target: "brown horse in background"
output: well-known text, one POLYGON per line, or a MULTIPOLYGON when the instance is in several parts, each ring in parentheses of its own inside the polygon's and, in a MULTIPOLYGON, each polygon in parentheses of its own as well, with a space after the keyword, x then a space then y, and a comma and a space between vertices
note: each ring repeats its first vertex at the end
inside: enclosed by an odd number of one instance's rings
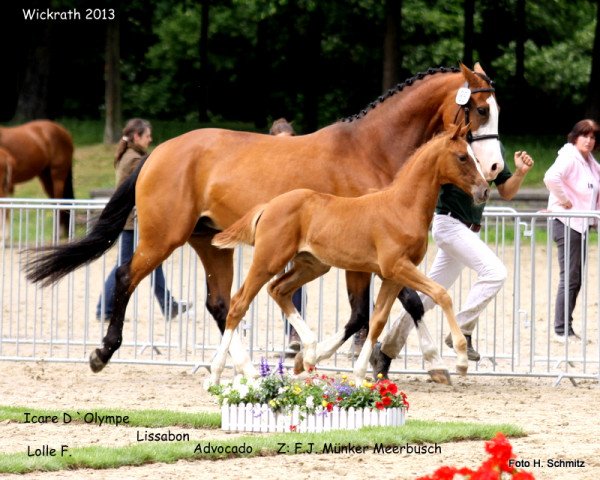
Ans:
MULTIPOLYGON (((233 274, 233 249, 221 250, 210 244, 214 235, 232 224, 255 206, 293 189, 304 188, 345 197, 355 197, 389 185, 410 155, 420 146, 451 123, 471 123, 470 140, 487 178, 493 178, 502 170, 503 162, 497 133, 498 111, 491 82, 478 64, 473 72, 462 64, 460 68, 437 68, 418 74, 380 97, 359 114, 306 135, 285 137, 208 128, 192 131, 159 145, 142 165, 114 193, 95 226, 84 238, 70 244, 45 247, 27 261, 28 279, 49 285, 78 267, 99 257, 113 244, 122 230, 129 212, 136 206, 138 215, 139 243, 131 261, 118 268, 115 296, 115 306, 102 347, 90 354, 90 365, 93 371, 101 371, 121 344, 124 315, 130 297, 141 280, 187 240, 197 252, 204 266, 208 292, 206 305, 223 333, 229 308, 233 274)), ((347 338, 368 324, 370 274, 350 271, 347 275, 347 286, 353 314, 345 328, 347 338)), ((236 350, 245 351, 240 344, 236 350)))
POLYGON ((4 148, 0 147, 0 197, 7 197, 13 193, 14 189, 12 178, 15 167, 15 160, 9 151, 4 148))
MULTIPOLYGON (((211 366, 211 383, 218 383, 235 329, 262 287, 291 261, 291 268, 268 285, 268 291, 281 308, 303 340, 305 369, 314 367, 316 360, 316 337, 293 305, 292 295, 295 290, 324 274, 333 266, 346 270, 373 273, 381 277, 382 283, 370 323, 368 336, 355 366, 356 384, 362 384, 373 347, 384 327, 394 300, 404 286, 423 292, 444 309, 456 349, 458 373, 466 374, 468 364, 465 339, 456 321, 450 297, 444 288, 428 278, 418 267, 427 250, 428 232, 441 186, 451 182, 480 203, 487 201, 489 186, 465 139, 468 128, 452 127, 450 132, 438 135, 416 151, 400 171, 390 186, 380 191, 354 198, 345 198, 303 189, 285 193, 251 211, 213 239, 213 245, 222 248, 233 248, 242 243, 255 246, 253 260, 242 286, 232 299, 221 344, 211 366)), ((239 364, 235 367, 246 374, 252 371, 252 365, 239 364)), ((232 350, 234 360, 241 357, 232 350)))
MULTIPOLYGON (((54 199, 74 199, 72 176, 73 142, 70 134, 63 126, 48 120, 36 120, 18 126, 10 127, 0 127, 0 146, 6 150, 12 155, 14 162, 12 173, 12 186, 19 183, 25 182, 35 177, 39 178, 48 197, 54 199)), ((60 217, 61 231, 66 234, 69 221, 69 211, 61 211, 60 217)))

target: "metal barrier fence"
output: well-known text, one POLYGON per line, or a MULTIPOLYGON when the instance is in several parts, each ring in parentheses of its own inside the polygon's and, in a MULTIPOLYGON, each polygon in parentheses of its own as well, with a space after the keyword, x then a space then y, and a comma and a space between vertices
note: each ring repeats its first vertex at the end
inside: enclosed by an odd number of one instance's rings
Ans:
MULTIPOLYGON (((554 306, 559 272, 556 247, 551 236, 553 215, 546 213, 526 213, 504 208, 487 207, 480 236, 503 261, 510 273, 503 288, 482 314, 472 339, 483 360, 469 365, 469 374, 547 377, 575 379, 579 378, 600 379, 600 312, 598 305, 600 294, 600 244, 596 232, 591 233, 583 251, 586 257, 582 286, 574 316, 574 325, 583 341, 561 344, 553 340, 554 306)), ((100 200, 66 201, 0 199, 0 256, 2 276, 0 280, 0 360, 66 362, 87 362, 89 351, 99 346, 108 323, 96 320, 95 309, 105 278, 116 263, 118 248, 111 249, 101 258, 69 275, 53 287, 41 288, 26 281, 21 262, 28 257, 27 249, 58 241, 58 211, 68 209, 71 213, 69 238, 79 237, 89 229, 106 202, 100 200)), ((133 295, 127 310, 122 345, 112 361, 123 363, 176 365, 198 368, 208 366, 221 337, 215 323, 204 307, 206 292, 203 269, 194 251, 187 245, 173 253, 163 265, 168 287, 176 299, 194 303, 194 308, 171 320, 164 318, 154 298, 149 279, 144 280, 133 295)), ((307 286, 305 317, 320 339, 342 329, 350 314, 343 272, 334 269, 307 286)), ((274 360, 286 353, 287 341, 281 311, 262 290, 239 328, 255 362, 264 357, 274 360)), ((392 373, 425 373, 416 335, 412 333, 406 347, 392 365, 392 373)), ((426 321, 450 370, 454 369, 454 353, 442 342, 448 327, 437 308, 426 315, 426 321)), ((351 371, 354 358, 354 348, 350 339, 332 358, 321 363, 319 369, 351 371)), ((475 278, 467 268, 450 291, 458 312, 475 278)), ((251 248, 240 248, 235 255, 236 276, 233 290, 239 287, 251 261, 251 248)), ((432 241, 422 267, 426 271, 433 259, 436 248, 432 241)), ((598 212, 566 213, 567 218, 581 217, 598 219, 598 212)), ((402 312, 398 301, 392 312, 392 320, 402 312)), ((377 290, 379 281, 375 278, 373 291, 377 290)))

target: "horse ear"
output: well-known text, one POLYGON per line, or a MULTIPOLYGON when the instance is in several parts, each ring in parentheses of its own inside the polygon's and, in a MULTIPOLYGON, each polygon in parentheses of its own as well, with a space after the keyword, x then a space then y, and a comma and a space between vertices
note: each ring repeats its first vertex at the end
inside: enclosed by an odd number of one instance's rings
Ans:
POLYGON ((461 136, 463 136, 461 132, 463 127, 462 126, 462 121, 459 125, 451 124, 449 124, 448 129, 448 131, 451 132, 450 140, 455 140, 461 136))
POLYGON ((476 62, 474 66, 474 71, 481 74, 486 76, 487 78, 487 75, 481 66, 479 62, 476 62))
POLYGON ((478 77, 467 67, 461 62, 460 64, 460 68, 463 75, 465 79, 469 84, 470 85, 477 84, 478 80, 478 77))
POLYGON ((465 138, 470 128, 470 121, 469 123, 463 126, 462 127, 460 130, 460 137, 465 138))

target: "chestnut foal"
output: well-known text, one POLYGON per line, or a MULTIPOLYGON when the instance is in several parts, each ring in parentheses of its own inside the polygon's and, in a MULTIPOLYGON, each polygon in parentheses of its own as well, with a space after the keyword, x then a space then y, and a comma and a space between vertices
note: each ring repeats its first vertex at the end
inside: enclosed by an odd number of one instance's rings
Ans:
MULTIPOLYGON (((451 125, 450 131, 436 136, 414 153, 388 188, 355 198, 339 197, 306 189, 295 190, 281 195, 254 209, 214 238, 212 244, 220 248, 232 248, 240 243, 255 244, 253 261, 243 285, 232 299, 222 340, 211 366, 210 383, 218 383, 235 329, 260 289, 291 260, 293 266, 269 285, 268 292, 283 310, 303 341, 305 369, 313 367, 316 361, 316 337, 294 307, 291 296, 298 287, 324 274, 333 266, 346 270, 374 273, 381 277, 382 282, 369 328, 368 338, 355 365, 354 374, 358 383, 364 380, 372 349, 387 321, 391 307, 402 287, 406 286, 427 294, 442 307, 448 321, 457 356, 457 370, 461 375, 467 372, 466 342, 453 313, 452 302, 445 289, 429 279, 417 268, 427 249, 428 231, 441 185, 451 183, 468 193, 479 203, 488 199, 489 187, 478 163, 465 139, 468 128, 451 125)), ((249 372, 248 365, 236 365, 239 371, 249 372)))

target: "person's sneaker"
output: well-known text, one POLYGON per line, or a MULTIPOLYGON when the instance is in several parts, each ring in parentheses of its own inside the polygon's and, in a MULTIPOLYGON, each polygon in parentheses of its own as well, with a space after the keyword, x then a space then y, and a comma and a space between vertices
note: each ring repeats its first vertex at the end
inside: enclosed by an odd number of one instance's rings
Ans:
POLYGON ((375 378, 378 378, 378 375, 381 374, 383 379, 384 377, 387 380, 392 359, 381 351, 381 343, 377 342, 375 345, 370 357, 369 362, 373 370, 373 374, 375 378))
POLYGON ((193 302, 178 301, 180 302, 173 302, 171 305, 170 314, 167 315, 168 320, 176 318, 179 314, 179 313, 183 314, 193 306, 193 302))
POLYGON ((288 338, 288 348, 294 352, 299 352, 301 348, 302 343, 300 338, 296 330, 292 327, 288 338))
MULTIPOLYGON (((467 343, 467 355, 469 360, 475 362, 479 361, 481 357, 479 353, 473 348, 471 335, 464 335, 466 339, 467 343)), ((451 334, 448 334, 445 340, 446 345, 453 350, 453 344, 451 334)))

